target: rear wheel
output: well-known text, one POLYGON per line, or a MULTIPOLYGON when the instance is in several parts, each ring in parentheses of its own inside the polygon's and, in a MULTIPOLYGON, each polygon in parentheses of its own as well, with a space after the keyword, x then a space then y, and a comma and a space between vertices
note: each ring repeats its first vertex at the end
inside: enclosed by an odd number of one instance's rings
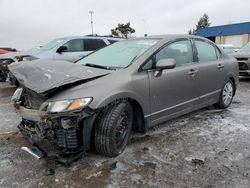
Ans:
POLYGON ((232 102, 235 90, 235 88, 233 82, 230 80, 228 80, 223 87, 221 92, 219 102, 214 105, 218 108, 222 108, 222 109, 226 108, 230 106, 232 102))
POLYGON ((130 103, 126 101, 117 104, 109 108, 104 110, 99 116, 97 124, 95 128, 95 135, 94 137, 95 145, 97 152, 110 157, 114 157, 118 155, 123 152, 129 140, 130 134, 131 134, 133 118, 133 114, 132 107, 130 103))

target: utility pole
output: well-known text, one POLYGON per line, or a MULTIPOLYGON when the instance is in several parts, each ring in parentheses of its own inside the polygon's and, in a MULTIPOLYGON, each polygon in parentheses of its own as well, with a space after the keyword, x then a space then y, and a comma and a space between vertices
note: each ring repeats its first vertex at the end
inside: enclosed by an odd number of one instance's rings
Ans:
POLYGON ((91 28, 92 36, 94 34, 93 31, 93 19, 92 14, 93 16, 94 12, 95 11, 91 10, 89 12, 91 20, 91 28))
POLYGON ((146 21, 147 20, 143 19, 142 20, 144 24, 144 35, 145 37, 149 34, 147 34, 146 25, 146 21))

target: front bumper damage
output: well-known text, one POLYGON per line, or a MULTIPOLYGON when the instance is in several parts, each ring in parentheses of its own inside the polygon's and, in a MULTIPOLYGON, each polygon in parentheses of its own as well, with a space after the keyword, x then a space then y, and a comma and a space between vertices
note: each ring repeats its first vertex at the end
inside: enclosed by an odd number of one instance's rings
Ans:
MULTIPOLYGON (((97 112, 88 108, 82 110, 69 112, 59 113, 50 114, 43 111, 32 109, 27 108, 20 105, 22 104, 14 101, 14 106, 17 111, 21 116, 22 120, 18 126, 20 131, 32 144, 35 148, 25 151, 38 151, 40 157, 42 152, 44 157, 52 156, 47 152, 43 144, 46 142, 55 149, 56 152, 53 154, 57 161, 65 164, 69 164, 80 157, 85 155, 86 151, 90 150, 92 128, 97 115, 97 112)), ((33 157, 36 153, 33 153, 33 157)), ((28 153, 32 154, 31 152, 28 153)))

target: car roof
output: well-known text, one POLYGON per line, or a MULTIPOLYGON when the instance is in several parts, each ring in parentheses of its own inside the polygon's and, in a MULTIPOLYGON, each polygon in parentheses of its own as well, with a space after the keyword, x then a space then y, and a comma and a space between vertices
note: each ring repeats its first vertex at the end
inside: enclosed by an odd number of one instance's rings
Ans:
POLYGON ((169 40, 173 40, 181 38, 194 38, 199 39, 206 40, 210 41, 209 40, 203 37, 193 35, 181 34, 167 34, 165 35, 155 35, 143 37, 140 37, 131 39, 131 40, 142 39, 156 39, 169 40))
POLYGON ((124 38, 113 37, 101 36, 67 36, 69 37, 64 37, 53 39, 56 40, 66 40, 77 39, 81 38, 79 39, 102 39, 115 40, 119 41, 120 40, 124 40, 124 38))
POLYGON ((139 37, 134 39, 143 39, 145 38, 152 39, 150 38, 154 39, 158 39, 156 38, 161 39, 169 39, 173 40, 171 39, 184 38, 193 38, 204 39, 206 38, 194 35, 177 34, 176 34, 169 34, 165 35, 154 35, 143 37, 139 37))

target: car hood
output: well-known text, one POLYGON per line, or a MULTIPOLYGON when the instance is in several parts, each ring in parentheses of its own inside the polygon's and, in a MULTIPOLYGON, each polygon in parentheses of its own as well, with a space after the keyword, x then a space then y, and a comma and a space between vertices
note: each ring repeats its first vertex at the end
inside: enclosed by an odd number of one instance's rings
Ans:
POLYGON ((8 66, 11 72, 17 79, 21 85, 23 85, 29 89, 34 91, 37 93, 44 95, 51 91, 61 87, 67 85, 81 81, 85 81, 103 76, 113 72, 112 70, 108 70, 89 67, 78 64, 70 63, 65 61, 35 60, 34 61, 30 61, 14 63, 8 66))
POLYGON ((246 52, 242 51, 244 52, 239 52, 231 53, 230 55, 236 58, 250 58, 250 52, 246 52))

